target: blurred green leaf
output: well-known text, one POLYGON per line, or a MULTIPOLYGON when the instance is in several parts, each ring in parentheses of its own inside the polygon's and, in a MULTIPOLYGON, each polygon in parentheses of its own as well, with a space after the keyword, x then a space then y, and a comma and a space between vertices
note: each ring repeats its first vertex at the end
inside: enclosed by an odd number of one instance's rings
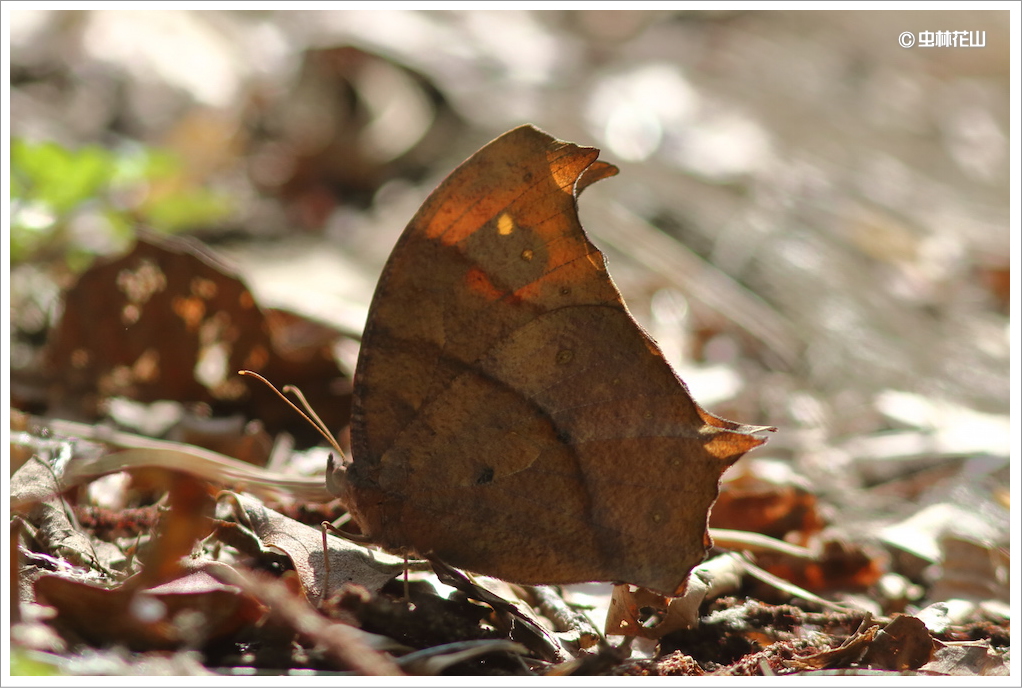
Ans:
POLYGON ((60 256, 69 267, 86 266, 100 246, 124 244, 138 222, 144 222, 158 230, 174 232, 222 221, 233 209, 227 197, 197 185, 188 179, 182 160, 172 152, 137 144, 110 151, 94 145, 71 150, 55 142, 33 142, 16 138, 11 141, 11 257, 13 264, 45 256, 60 256), (92 233, 92 240, 85 242, 80 231, 82 219, 92 233), (95 240, 96 226, 108 234, 111 241, 95 240))
POLYGON ((114 158, 109 152, 97 146, 86 146, 74 152, 52 142, 32 143, 16 138, 12 143, 11 156, 12 196, 16 193, 24 200, 40 202, 48 205, 58 214, 65 214, 81 203, 93 198, 110 183, 115 167, 114 158))

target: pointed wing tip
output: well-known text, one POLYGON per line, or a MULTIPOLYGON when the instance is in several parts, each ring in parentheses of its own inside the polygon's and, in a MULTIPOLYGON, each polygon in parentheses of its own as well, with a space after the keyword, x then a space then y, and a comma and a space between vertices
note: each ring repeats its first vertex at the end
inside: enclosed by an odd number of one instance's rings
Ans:
POLYGON ((576 197, 584 189, 595 182, 618 174, 620 168, 610 163, 596 159, 600 152, 597 148, 578 144, 560 139, 531 123, 526 123, 515 127, 499 137, 498 139, 517 136, 534 137, 542 140, 546 146, 557 147, 569 146, 581 153, 592 155, 593 162, 582 171, 577 180, 575 188, 576 197))
POLYGON ((774 426, 762 426, 740 425, 731 431, 744 436, 750 441, 749 449, 761 446, 770 439, 761 433, 771 433, 775 432, 779 429, 774 426))
POLYGON ((768 437, 762 435, 763 432, 774 432, 778 428, 771 426, 759 426, 743 425, 720 419, 720 424, 715 423, 716 429, 711 440, 704 445, 709 454, 722 461, 727 465, 731 465, 749 451, 764 444, 768 441, 768 437))
POLYGON ((620 169, 614 165, 601 160, 597 160, 587 167, 576 182, 575 195, 578 196, 582 191, 593 183, 617 175, 620 169))

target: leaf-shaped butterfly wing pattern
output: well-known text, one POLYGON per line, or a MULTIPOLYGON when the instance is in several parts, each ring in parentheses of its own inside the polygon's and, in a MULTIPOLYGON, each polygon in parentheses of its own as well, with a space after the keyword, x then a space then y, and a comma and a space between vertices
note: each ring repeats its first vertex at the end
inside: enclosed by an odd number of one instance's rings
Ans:
POLYGON ((604 257, 585 236, 576 211, 577 194, 589 183, 616 173, 615 167, 597 161, 598 151, 557 140, 528 125, 495 139, 455 170, 430 196, 399 239, 382 274, 371 307, 356 374, 352 429, 353 460, 341 481, 343 495, 363 531, 385 548, 436 556, 455 566, 524 583, 564 583, 597 580, 625 581, 671 594, 682 587, 690 568, 702 560, 709 542, 705 523, 723 471, 742 454, 765 441, 753 434, 765 428, 741 425, 712 416, 697 405, 656 346, 631 317, 605 267, 604 257))

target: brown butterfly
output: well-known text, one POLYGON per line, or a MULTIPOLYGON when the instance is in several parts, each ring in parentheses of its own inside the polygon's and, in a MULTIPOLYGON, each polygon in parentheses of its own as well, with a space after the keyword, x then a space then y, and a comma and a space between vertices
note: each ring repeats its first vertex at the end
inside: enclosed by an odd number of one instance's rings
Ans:
POLYGON ((352 463, 329 473, 329 488, 344 500, 365 536, 386 549, 438 558, 450 565, 520 583, 628 582, 670 595, 682 591, 690 569, 702 560, 708 547, 707 512, 718 494, 720 474, 743 454, 766 440, 753 434, 770 428, 747 426, 713 416, 698 406, 657 347, 631 317, 596 248, 583 232, 576 210, 576 197, 588 184, 618 173, 616 167, 596 160, 600 151, 563 142, 529 125, 510 130, 475 153, 433 191, 398 240, 380 278, 369 313, 356 372, 351 430, 352 463))

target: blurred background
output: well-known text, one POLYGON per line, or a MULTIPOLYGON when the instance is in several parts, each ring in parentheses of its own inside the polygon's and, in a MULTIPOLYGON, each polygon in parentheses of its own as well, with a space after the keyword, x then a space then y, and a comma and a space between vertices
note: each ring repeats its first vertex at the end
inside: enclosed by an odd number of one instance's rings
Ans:
MULTIPOLYGON (((333 349, 341 369, 350 370, 376 278, 399 233, 435 184, 478 147, 512 127, 530 122, 559 138, 599 148, 622 172, 583 194, 579 213, 636 318, 656 338, 702 405, 725 417, 781 429, 757 455, 787 462, 839 507, 853 499, 851 490, 946 460, 969 460, 985 501, 999 483, 1007 501, 1009 381, 1009 15, 1007 11, 290 11, 18 11, 11 12, 11 329, 12 405, 39 411, 51 407, 43 346, 62 311, 61 293, 95 258, 126 252, 139 226, 197 238, 236 267, 262 306, 287 310, 340 333, 333 349), (985 48, 902 48, 899 33, 944 30, 985 31, 985 48)), ((923 499, 916 492, 876 496, 876 507, 896 520, 900 499, 923 499)), ((951 500, 976 505, 971 488, 951 500)))

